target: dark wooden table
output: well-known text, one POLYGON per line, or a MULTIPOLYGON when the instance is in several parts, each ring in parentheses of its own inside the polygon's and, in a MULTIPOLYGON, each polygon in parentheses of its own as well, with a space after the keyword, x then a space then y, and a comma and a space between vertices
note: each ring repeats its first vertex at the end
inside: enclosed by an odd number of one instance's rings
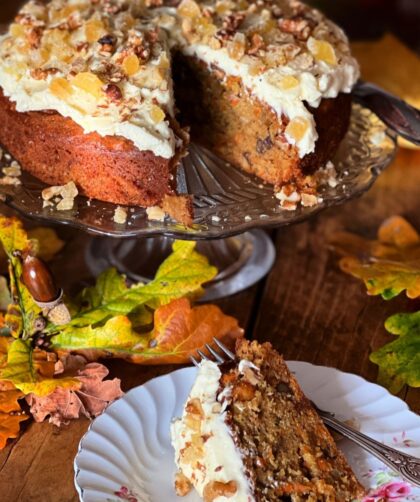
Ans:
MULTIPOLYGON (((273 232, 277 253, 276 264, 266 279, 256 286, 240 294, 218 302, 225 312, 237 317, 249 336, 264 341, 269 340, 290 360, 300 360, 333 367, 358 374, 372 381, 376 379, 377 369, 369 360, 369 353, 393 338, 384 330, 384 321, 390 314, 420 309, 420 301, 407 300, 404 294, 389 302, 377 297, 368 297, 362 284, 341 272, 337 266, 337 257, 328 250, 327 241, 333 232, 344 228, 372 238, 383 219, 395 214, 403 215, 420 230, 420 152, 401 151, 397 162, 382 175, 372 190, 361 198, 339 208, 334 208, 305 223, 273 232)), ((19 439, 10 443, 0 454, 0 500, 10 502, 77 502, 77 496, 73 483, 73 462, 79 440, 88 427, 88 420, 80 419, 60 429, 46 423, 41 424, 29 423, 19 439)), ((67 289, 76 289, 90 276, 82 258, 88 239, 86 235, 60 228, 59 233, 68 243, 53 265, 54 271, 67 289)), ((108 364, 112 375, 122 379, 124 391, 157 375, 171 371, 174 367, 141 367, 115 361, 108 364)), ((406 389, 400 395, 416 412, 420 414, 420 390, 406 389)))
MULTIPOLYGON (((420 153, 401 151, 398 161, 382 175, 372 190, 361 198, 339 208, 332 209, 305 223, 276 231, 272 234, 277 250, 277 262, 268 277, 258 285, 238 295, 218 302, 226 313, 236 316, 246 330, 247 336, 263 341, 269 340, 290 360, 300 360, 333 367, 358 374, 372 381, 376 379, 377 369, 369 360, 369 353, 393 339, 384 329, 384 321, 392 313, 420 310, 420 301, 410 301, 403 295, 389 302, 376 297, 368 297, 362 284, 341 272, 337 265, 337 258, 328 249, 327 242, 332 233, 345 228, 372 238, 383 219, 395 214, 403 215, 420 230, 420 153)), ((48 424, 26 424, 24 433, 0 452, 0 502, 76 502, 78 498, 73 483, 73 461, 79 441, 90 423, 86 419, 80 419, 60 429, 48 424)), ((351 12, 357 16, 357 22, 349 15, 343 15, 343 9, 336 14, 349 30, 360 36, 374 36, 391 27, 413 44, 418 46, 418 29, 419 9, 400 11, 401 2, 388 2, 388 9, 379 9, 376 0, 370 4, 376 15, 359 16, 353 1, 351 12)), ((54 272, 67 290, 77 290, 83 282, 90 279, 84 260, 84 253, 89 237, 80 233, 60 228, 59 233, 68 243, 53 265, 54 272)), ((160 374, 172 371, 174 367, 141 367, 119 362, 107 363, 112 375, 122 379, 124 391, 160 374)), ((416 413, 420 413, 420 390, 406 389, 400 395, 416 413)), ((0 23, 7 21, 17 9, 20 0, 3 1, 0 10, 0 23)), ((366 2, 360 1, 356 3, 362 9, 366 2)))

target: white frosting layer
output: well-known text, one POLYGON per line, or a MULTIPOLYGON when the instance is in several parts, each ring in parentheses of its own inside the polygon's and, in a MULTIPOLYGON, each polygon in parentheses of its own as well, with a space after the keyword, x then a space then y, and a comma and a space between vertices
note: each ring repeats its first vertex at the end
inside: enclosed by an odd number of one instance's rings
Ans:
POLYGON ((213 502, 255 502, 251 493, 249 481, 245 474, 241 455, 235 445, 229 429, 225 422, 225 415, 217 398, 221 373, 219 367, 211 361, 203 361, 200 366, 196 380, 188 398, 188 402, 194 399, 199 400, 204 413, 201 425, 201 435, 207 438, 204 444, 204 455, 199 460, 204 468, 184 462, 182 456, 183 451, 191 440, 194 431, 187 425, 185 410, 183 417, 173 422, 171 429, 172 443, 175 450, 176 463, 185 475, 194 485, 198 493, 202 497, 205 486, 212 481, 227 483, 233 480, 237 485, 237 493, 229 498, 222 496, 217 497, 213 502))
MULTIPOLYGON (((31 78, 28 71, 21 79, 6 71, 4 65, 0 62, 0 84, 6 96, 16 103, 16 111, 21 112, 53 110, 65 117, 69 117, 84 129, 85 133, 96 132, 102 136, 121 136, 132 141, 140 151, 151 151, 156 155, 165 158, 172 158, 175 152, 175 137, 167 121, 163 121, 154 125, 149 116, 150 104, 153 98, 160 104, 172 111, 173 107, 172 98, 169 92, 163 92, 158 89, 151 90, 145 89, 141 90, 128 82, 124 84, 124 94, 134 96, 144 94, 147 98, 139 107, 135 115, 127 121, 120 121, 117 108, 108 107, 107 113, 95 114, 83 113, 62 99, 57 98, 49 89, 49 83, 58 75, 49 76, 47 80, 40 81, 31 78)), ((89 97, 80 89, 79 96, 84 103, 88 103, 89 97)))
POLYGON ((291 120, 298 118, 305 118, 309 125, 303 137, 297 142, 291 137, 286 135, 289 142, 297 146, 301 157, 314 151, 318 136, 314 119, 312 114, 305 105, 306 101, 311 107, 318 108, 322 98, 336 98, 340 92, 350 93, 359 76, 359 69, 355 60, 349 56, 343 56, 339 65, 331 66, 321 61, 317 63, 306 71, 288 66, 283 66, 271 69, 259 75, 253 75, 251 67, 247 62, 234 60, 228 54, 227 48, 213 49, 207 45, 201 44, 183 45, 182 51, 186 55, 195 57, 206 63, 210 67, 214 66, 225 72, 227 76, 239 77, 252 96, 270 106, 280 118, 283 114, 291 120), (294 76, 299 82, 298 86, 287 91, 280 89, 277 83, 287 76, 294 76))

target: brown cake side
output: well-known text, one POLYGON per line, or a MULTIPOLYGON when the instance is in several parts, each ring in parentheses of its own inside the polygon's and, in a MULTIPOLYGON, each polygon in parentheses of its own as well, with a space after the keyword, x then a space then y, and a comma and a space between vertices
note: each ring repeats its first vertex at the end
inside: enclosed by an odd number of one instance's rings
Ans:
POLYGON ((241 372, 237 368, 227 369, 222 377, 222 392, 225 385, 231 390, 232 402, 227 411, 227 420, 233 432, 234 439, 243 455, 247 472, 255 487, 255 497, 258 502, 280 501, 279 500, 298 502, 308 501, 337 502, 350 502, 364 495, 365 491, 356 478, 330 434, 308 400, 304 395, 295 378, 289 371, 281 356, 268 343, 264 344, 242 340, 237 343, 236 353, 239 360, 248 360, 260 369, 260 373, 253 371, 251 367, 241 372))
POLYGON ((210 69, 198 59, 177 54, 175 58, 174 71, 176 98, 184 120, 191 126, 192 137, 208 147, 228 162, 278 187, 285 184, 294 183, 300 188, 304 188, 312 182, 306 179, 307 175, 314 172, 332 158, 349 127, 351 104, 351 96, 342 94, 335 99, 324 99, 318 108, 312 110, 316 123, 319 136, 315 152, 300 159, 297 148, 287 143, 284 133, 288 122, 285 116, 280 124, 278 117, 269 106, 251 97, 238 78, 232 77, 226 78, 225 74, 216 68, 210 69))
POLYGON ((46 183, 53 185, 61 185, 73 180, 87 197, 124 205, 152 206, 161 204, 167 195, 174 195, 173 185, 174 173, 181 151, 174 159, 166 159, 155 155, 149 151, 141 151, 135 147, 131 141, 121 137, 113 136, 103 137, 96 133, 85 134, 82 128, 72 120, 54 112, 33 112, 21 113, 16 111, 15 106, 0 90, 0 142, 22 165, 25 170, 46 183))

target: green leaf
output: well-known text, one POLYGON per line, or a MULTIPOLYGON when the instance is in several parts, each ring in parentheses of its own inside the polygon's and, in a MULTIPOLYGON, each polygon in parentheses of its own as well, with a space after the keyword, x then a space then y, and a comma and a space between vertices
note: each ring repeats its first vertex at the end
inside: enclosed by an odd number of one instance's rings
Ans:
POLYGON ((7 360, 7 365, 0 370, 0 379, 11 383, 26 395, 32 393, 38 396, 45 396, 51 393, 58 387, 75 389, 79 387, 80 383, 77 379, 69 378, 54 378, 55 359, 52 360, 48 359, 49 355, 42 351, 34 351, 28 342, 18 339, 11 344, 8 351, 7 360))
POLYGON ((35 302, 29 292, 20 279, 22 272, 22 266, 20 258, 16 255, 28 253, 32 250, 32 245, 20 221, 15 218, 6 218, 0 214, 0 241, 8 257, 9 261, 10 288, 13 301, 9 306, 6 316, 6 323, 9 327, 13 336, 17 338, 21 336, 24 340, 30 338, 36 330, 34 324, 36 319, 41 314, 41 310, 35 302))
POLYGON ((156 309, 178 298, 196 298, 203 293, 202 285, 216 276, 217 269, 209 265, 207 258, 195 251, 195 242, 178 241, 173 244, 173 252, 161 265, 154 280, 145 285, 139 284, 127 288, 125 278, 114 269, 107 270, 99 276, 95 286, 85 289, 78 298, 79 311, 72 312, 72 322, 68 325, 59 327, 51 326, 47 329, 51 333, 68 331, 67 327, 99 327, 115 316, 128 316, 138 326, 141 320, 150 319, 147 309, 156 309))
POLYGON ((393 394, 399 392, 405 384, 414 387, 420 387, 420 312, 409 314, 396 314, 387 319, 385 326, 390 333, 399 337, 396 340, 386 345, 377 351, 371 354, 370 360, 379 366, 379 379, 380 383, 389 388, 393 394))
POLYGON ((181 298, 157 309, 154 316, 154 329, 148 333, 141 335, 134 330, 131 321, 125 316, 116 316, 107 321, 104 325, 95 328, 91 326, 76 328, 69 325, 59 334, 51 338, 52 348, 57 351, 75 351, 83 353, 90 359, 110 356, 129 360, 139 364, 161 364, 184 363, 189 361, 189 356, 196 353, 197 349, 204 349, 205 344, 212 344, 215 336, 231 347, 234 340, 243 335, 243 330, 239 328, 237 320, 224 314, 219 308, 213 305, 204 305, 192 308, 188 299, 181 298))
POLYGON ((72 351, 89 350, 99 351, 105 356, 108 352, 118 356, 118 352, 130 353, 142 350, 147 346, 148 340, 148 336, 140 335, 133 330, 132 324, 126 316, 115 316, 108 320, 103 326, 97 327, 88 326, 77 328, 68 326, 51 339, 54 350, 68 350, 72 351))

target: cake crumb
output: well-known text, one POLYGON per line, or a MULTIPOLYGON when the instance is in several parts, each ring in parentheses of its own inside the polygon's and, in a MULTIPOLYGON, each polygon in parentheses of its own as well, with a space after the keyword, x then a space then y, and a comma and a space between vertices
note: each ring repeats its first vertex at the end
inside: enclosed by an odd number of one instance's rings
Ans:
POLYGON ((0 184, 3 185, 13 185, 17 186, 21 185, 21 182, 19 178, 15 176, 4 176, 4 177, 0 179, 0 184))
POLYGON ((19 177, 22 173, 20 164, 16 161, 12 161, 12 163, 8 166, 2 168, 2 171, 5 176, 15 177, 19 177))
POLYGON ((115 209, 115 210, 113 219, 115 223, 119 224, 123 224, 126 223, 128 215, 127 212, 127 210, 119 206, 115 209))
POLYGON ((62 186, 51 186, 47 188, 42 191, 43 207, 51 207, 56 203, 56 209, 60 211, 71 210, 74 206, 74 200, 78 194, 78 190, 74 182, 72 181, 62 186), (47 202, 48 204, 44 204, 47 202))
POLYGON ((146 212, 149 220, 156 221, 164 221, 166 215, 164 211, 158 206, 151 206, 146 209, 146 212))
POLYGON ((303 207, 312 207, 318 204, 318 198, 317 196, 312 194, 302 193, 301 196, 301 203, 303 207))

